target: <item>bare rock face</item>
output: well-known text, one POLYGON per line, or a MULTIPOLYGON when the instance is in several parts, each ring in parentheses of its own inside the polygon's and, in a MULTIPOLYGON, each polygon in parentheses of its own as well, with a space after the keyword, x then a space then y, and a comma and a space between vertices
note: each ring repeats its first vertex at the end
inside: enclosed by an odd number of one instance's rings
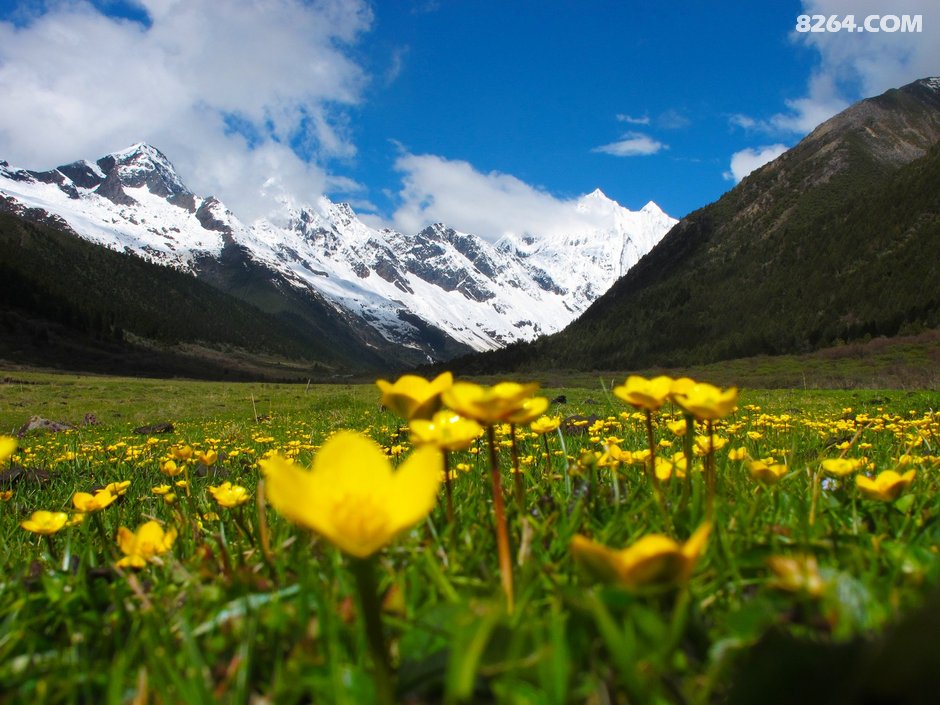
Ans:
POLYGON ((59 432, 69 430, 76 430, 75 426, 66 422, 57 421, 53 421, 37 415, 33 415, 29 419, 19 430, 17 434, 19 437, 23 437, 29 432, 34 431, 59 432))

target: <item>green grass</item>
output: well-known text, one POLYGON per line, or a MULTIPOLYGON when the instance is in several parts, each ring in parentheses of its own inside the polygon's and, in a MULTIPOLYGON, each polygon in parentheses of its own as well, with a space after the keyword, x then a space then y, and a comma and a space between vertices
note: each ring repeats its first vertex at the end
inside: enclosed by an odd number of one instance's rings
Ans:
MULTIPOLYGON (((612 435, 633 452, 647 446, 643 421, 610 393, 610 378, 587 386, 545 388, 545 396, 567 395, 551 412, 599 417, 595 432, 552 434, 546 472, 542 438, 520 438, 526 492, 524 512, 513 502, 509 451, 501 451, 518 604, 510 615, 501 594, 485 448, 453 457, 468 468, 455 478, 456 523, 448 527, 441 507, 378 554, 378 578, 401 701, 417 703, 754 702, 754 691, 808 701, 793 670, 817 673, 817 702, 847 702, 860 693, 887 693, 888 700, 924 693, 935 671, 918 654, 934 653, 906 620, 929 625, 940 611, 929 601, 940 577, 937 481, 940 426, 935 393, 900 390, 747 390, 742 393, 738 411, 717 433, 730 441, 716 456, 718 475, 715 527, 687 585, 639 594, 597 581, 573 559, 568 545, 577 533, 618 549, 667 528, 641 466, 606 467, 599 456, 612 435), (869 458, 868 472, 915 469, 915 482, 897 502, 861 498, 852 481, 824 480, 819 461, 841 455, 869 458), (813 555, 823 587, 819 594, 779 589, 768 557, 813 555), (773 487, 760 487, 727 451, 743 445, 751 456, 787 463, 789 473, 773 487), (874 658, 908 665, 903 684, 869 666, 874 658)), ((396 417, 380 408, 375 385, 224 384, 61 375, 10 370, 0 388, 0 431, 9 432, 34 414, 75 423, 94 412, 100 424, 58 434, 31 434, 21 440, 14 464, 49 471, 45 481, 28 474, 0 488, 12 493, 0 506, 0 683, 0 702, 370 703, 375 700, 369 653, 348 558, 322 539, 295 527, 266 507, 273 561, 265 561, 260 536, 262 521, 254 501, 233 510, 217 507, 206 489, 227 479, 256 492, 259 458, 273 449, 307 463, 332 431, 352 427, 388 448, 409 442, 396 417), (131 483, 123 499, 46 541, 18 526, 35 509, 71 511, 72 494, 122 479, 131 483), (177 528, 180 536, 163 560, 137 572, 116 569, 118 527, 134 528, 151 517, 177 528), (176 503, 168 504, 151 488, 174 482, 159 470, 172 447, 184 443, 221 452, 221 460, 205 474, 190 463, 190 495, 176 487, 176 503), (172 434, 134 435, 136 426, 170 421, 172 434)), ((684 541, 704 519, 700 456, 693 467, 690 496, 682 479, 664 485, 676 536, 684 541)), ((679 450, 684 442, 659 422, 654 430, 663 457, 679 450)))

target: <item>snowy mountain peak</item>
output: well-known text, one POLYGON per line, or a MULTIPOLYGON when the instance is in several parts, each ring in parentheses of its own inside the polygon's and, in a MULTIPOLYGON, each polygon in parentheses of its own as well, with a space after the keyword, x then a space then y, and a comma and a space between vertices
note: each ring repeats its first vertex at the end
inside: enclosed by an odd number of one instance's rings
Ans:
POLYGON ((588 208, 599 207, 608 208, 612 206, 619 206, 617 202, 607 196, 600 188, 596 189, 578 199, 578 206, 582 205, 588 208))
POLYGON ((569 232, 529 233, 522 237, 505 236, 495 243, 437 222, 412 235, 365 225, 348 203, 334 203, 324 197, 306 208, 285 199, 280 210, 249 225, 242 222, 217 199, 196 196, 188 190, 165 155, 150 144, 140 143, 92 162, 77 161, 48 172, 32 172, 0 163, 0 208, 23 214, 41 212, 66 223, 83 238, 209 278, 231 263, 265 273, 281 290, 296 289, 301 295, 327 300, 342 317, 395 343, 440 360, 440 355, 493 348, 560 330, 583 311, 663 236, 675 222, 652 203, 639 212, 628 211, 598 189, 575 202, 586 215, 569 232))
POLYGON ((135 188, 146 186, 152 194, 163 197, 192 195, 183 183, 169 160, 160 150, 146 143, 138 143, 125 150, 108 155, 98 160, 97 165, 105 175, 105 184, 109 179, 119 182, 121 186, 135 188))
POLYGON ((930 77, 923 79, 918 82, 935 91, 940 92, 940 77, 930 77))

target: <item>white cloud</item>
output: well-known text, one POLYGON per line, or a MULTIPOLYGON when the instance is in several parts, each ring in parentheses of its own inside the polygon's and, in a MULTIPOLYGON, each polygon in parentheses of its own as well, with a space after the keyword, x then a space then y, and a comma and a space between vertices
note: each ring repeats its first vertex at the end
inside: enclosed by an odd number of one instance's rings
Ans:
POLYGON ((657 125, 664 129, 677 130, 688 126, 692 123, 689 118, 680 112, 674 109, 669 109, 661 114, 657 120, 657 125))
POLYGON ((599 216, 577 210, 577 200, 560 199, 543 190, 534 187, 511 175, 498 172, 481 173, 466 161, 448 159, 434 155, 416 155, 404 153, 397 160, 395 166, 402 175, 401 205, 395 212, 390 223, 374 217, 364 219, 377 226, 389 226, 406 233, 414 233, 435 222, 443 222, 458 230, 473 233, 490 240, 496 240, 505 235, 572 233, 599 226, 599 216))
POLYGON ((755 128, 758 124, 757 120, 747 115, 738 113, 730 115, 728 119, 730 124, 748 130, 755 128))
POLYGON ((724 173, 724 177, 737 183, 753 171, 783 154, 789 148, 784 144, 774 144, 755 148, 747 148, 733 154, 730 163, 730 171, 724 173))
POLYGON ((618 121, 639 125, 649 125, 651 121, 648 115, 639 117, 622 114, 618 114, 616 117, 618 121))
POLYGON ((356 151, 347 134, 344 109, 359 102, 367 77, 347 49, 372 23, 369 6, 360 0, 322 0, 314 4, 293 0, 227 4, 223 12, 214 0, 138 0, 150 19, 149 26, 105 16, 84 1, 51 4, 51 9, 22 27, 0 22, 0 154, 16 165, 46 168, 78 158, 94 158, 144 140, 164 150, 194 191, 218 196, 243 217, 252 218, 269 210, 272 198, 288 194, 313 202, 330 179, 324 164, 333 157, 349 157, 356 151))
POLYGON ((628 132, 618 141, 594 148, 590 151, 610 154, 616 156, 644 156, 654 154, 668 147, 662 143, 642 133, 628 132))
POLYGON ((837 16, 840 20, 852 14, 857 25, 862 25, 869 15, 922 15, 922 32, 908 32, 791 32, 794 41, 815 49, 819 56, 819 62, 809 77, 806 96, 786 101, 787 109, 765 121, 756 121, 755 127, 768 132, 788 132, 805 134, 858 99, 880 94, 893 87, 899 87, 920 78, 936 75, 940 69, 940 42, 936 41, 935 27, 940 18, 935 0, 907 0, 900 5, 877 0, 802 0, 803 14, 837 16))

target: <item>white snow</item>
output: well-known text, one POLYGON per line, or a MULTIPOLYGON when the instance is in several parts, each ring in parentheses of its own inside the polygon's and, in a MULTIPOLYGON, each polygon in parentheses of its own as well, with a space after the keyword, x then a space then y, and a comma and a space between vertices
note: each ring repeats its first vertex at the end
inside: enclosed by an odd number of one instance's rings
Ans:
MULTIPOLYGON (((322 197, 312 208, 286 204, 279 216, 245 225, 219 203, 212 205, 212 214, 228 226, 233 240, 246 248, 253 258, 287 277, 295 286, 312 288, 339 306, 370 321, 385 338, 410 346, 418 331, 399 317, 400 309, 412 313, 474 349, 484 350, 558 331, 572 321, 646 253, 677 223, 652 202, 635 212, 622 207, 598 189, 581 198, 577 206, 596 225, 560 236, 507 237, 494 244, 470 234, 457 232, 439 225, 413 235, 371 228, 358 219, 347 203, 335 204, 322 197), (450 281, 449 289, 421 277, 450 281), (476 263, 460 251, 456 243, 476 256, 476 263), (460 291, 474 292, 481 301, 460 291)), ((146 186, 123 189, 137 205, 118 205, 89 189, 76 188, 80 198, 70 198, 57 184, 13 180, 14 167, 0 168, 0 191, 27 207, 40 208, 63 218, 82 237, 117 250, 128 249, 154 261, 191 271, 195 257, 218 257, 225 242, 221 233, 203 228, 194 213, 150 192, 146 186)), ((179 191, 189 193, 167 160, 155 148, 140 144, 113 155, 124 175, 156 169, 179 191)), ((196 209, 205 202, 196 196, 196 209)), ((102 179, 101 169, 89 163, 102 179)))

